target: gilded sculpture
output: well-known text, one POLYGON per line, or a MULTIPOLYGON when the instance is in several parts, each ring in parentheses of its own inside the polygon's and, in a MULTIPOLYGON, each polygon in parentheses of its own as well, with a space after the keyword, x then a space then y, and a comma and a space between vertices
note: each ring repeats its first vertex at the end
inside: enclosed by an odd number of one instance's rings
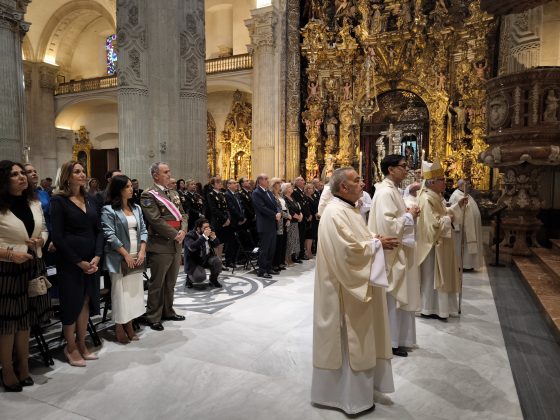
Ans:
POLYGON ((222 176, 226 179, 233 178, 238 179, 241 177, 251 177, 252 173, 251 163, 252 131, 252 108, 250 103, 244 100, 242 93, 239 90, 234 93, 231 109, 227 117, 220 139, 222 161, 221 164, 221 170, 222 176))
MULTIPOLYGON (((486 95, 484 85, 490 70, 488 35, 495 29, 493 18, 480 10, 480 0, 468 1, 468 14, 459 17, 453 14, 458 12, 443 0, 437 0, 430 6, 419 0, 389 0, 381 1, 357 0, 348 2, 337 0, 320 2, 308 0, 308 10, 316 10, 302 30, 302 54, 307 60, 308 92, 302 117, 306 127, 307 158, 305 163, 306 177, 315 176, 325 165, 327 156, 336 166, 357 165, 359 153, 364 146, 361 133, 364 122, 374 120, 384 109, 379 109, 378 98, 391 91, 411 92, 423 101, 427 109, 426 117, 429 128, 423 145, 414 148, 413 162, 419 163, 421 149, 426 149, 428 159, 438 158, 445 163, 448 175, 453 178, 468 177, 477 188, 488 188, 488 168, 477 161, 477 154, 484 150, 486 95)), ((550 96, 551 110, 555 105, 555 98, 550 96)), ((370 162, 373 172, 377 158, 370 162)), ((370 150, 377 151, 374 143, 370 150)))

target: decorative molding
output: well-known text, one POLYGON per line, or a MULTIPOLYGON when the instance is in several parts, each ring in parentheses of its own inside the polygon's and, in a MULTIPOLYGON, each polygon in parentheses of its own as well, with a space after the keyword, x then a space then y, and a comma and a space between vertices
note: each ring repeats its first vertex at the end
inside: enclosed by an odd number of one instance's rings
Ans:
POLYGON ((117 0, 117 38, 119 54, 118 69, 118 83, 119 87, 126 87, 142 89, 147 89, 147 49, 148 43, 147 36, 145 10, 146 6, 144 1, 132 0, 117 0))
POLYGON ((58 68, 53 66, 47 65, 41 65, 39 68, 39 86, 42 88, 54 90, 57 86, 56 81, 56 77, 58 73, 58 68))

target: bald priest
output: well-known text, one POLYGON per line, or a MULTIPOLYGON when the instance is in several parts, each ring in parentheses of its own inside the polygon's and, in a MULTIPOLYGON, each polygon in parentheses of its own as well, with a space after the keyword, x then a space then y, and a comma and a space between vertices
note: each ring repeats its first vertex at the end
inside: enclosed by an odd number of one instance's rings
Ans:
POLYGON ((319 227, 314 301, 313 372, 311 395, 312 404, 338 408, 349 414, 356 414, 374 408, 374 389, 381 392, 394 392, 391 362, 392 356, 385 289, 388 285, 383 251, 383 247, 392 248, 399 244, 396 238, 375 238, 368 229, 355 203, 362 195, 362 185, 358 173, 351 167, 335 169, 330 181, 330 186, 333 196, 323 213, 319 227))

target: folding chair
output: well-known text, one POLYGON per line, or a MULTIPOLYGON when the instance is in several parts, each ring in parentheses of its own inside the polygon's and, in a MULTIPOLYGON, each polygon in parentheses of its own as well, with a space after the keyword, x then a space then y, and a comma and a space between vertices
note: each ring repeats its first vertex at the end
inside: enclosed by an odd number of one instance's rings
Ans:
MULTIPOLYGON (((243 268, 248 270, 250 265, 254 271, 256 267, 253 261, 258 259, 258 248, 253 247, 252 241, 250 241, 251 249, 247 249, 240 236, 240 232, 234 232, 234 236, 236 241, 237 246, 235 258, 236 263, 241 255, 243 262, 243 268)), ((235 263, 232 269, 232 275, 234 274, 235 270, 235 263)))

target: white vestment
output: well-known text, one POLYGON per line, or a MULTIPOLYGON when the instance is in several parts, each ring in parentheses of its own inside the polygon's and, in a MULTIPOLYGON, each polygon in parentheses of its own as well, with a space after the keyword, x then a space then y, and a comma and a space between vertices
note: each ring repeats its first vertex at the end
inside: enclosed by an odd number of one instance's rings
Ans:
POLYGON ((362 198, 362 204, 360 208, 360 212, 362 215, 367 225, 368 218, 368 214, 370 211, 372 203, 372 200, 369 194, 365 191, 363 191, 362 198))
POLYGON ((349 414, 355 414, 373 407, 374 389, 383 392, 394 392, 391 362, 391 352, 386 304, 385 289, 373 285, 386 283, 385 264, 380 242, 369 232, 358 209, 334 196, 325 209, 319 226, 317 260, 315 279, 313 356, 313 373, 311 395, 312 403, 339 408, 349 414))
POLYGON ((398 188, 392 180, 386 178, 376 185, 376 191, 372 203, 368 226, 373 233, 385 236, 397 237, 402 244, 397 248, 384 251, 386 267, 388 275, 389 287, 387 293, 387 303, 391 334, 392 348, 416 346, 415 314, 420 308, 420 287, 419 270, 415 260, 415 223, 413 217, 406 209, 406 205, 398 188))
POLYGON ((327 183, 324 187, 320 197, 318 208, 318 213, 321 217, 327 205, 331 200, 333 196, 329 185, 327 183))
MULTIPOLYGON (((470 194, 468 197, 468 203, 464 211, 464 220, 458 219, 453 221, 454 229, 454 233, 455 247, 458 264, 461 265, 461 238, 464 238, 463 259, 463 269, 472 269, 479 270, 483 265, 482 225, 480 212, 477 203, 470 194), (465 228, 463 233, 463 227, 465 228)), ((456 189, 451 196, 449 202, 453 204, 457 203, 466 196, 462 190, 456 189)))

